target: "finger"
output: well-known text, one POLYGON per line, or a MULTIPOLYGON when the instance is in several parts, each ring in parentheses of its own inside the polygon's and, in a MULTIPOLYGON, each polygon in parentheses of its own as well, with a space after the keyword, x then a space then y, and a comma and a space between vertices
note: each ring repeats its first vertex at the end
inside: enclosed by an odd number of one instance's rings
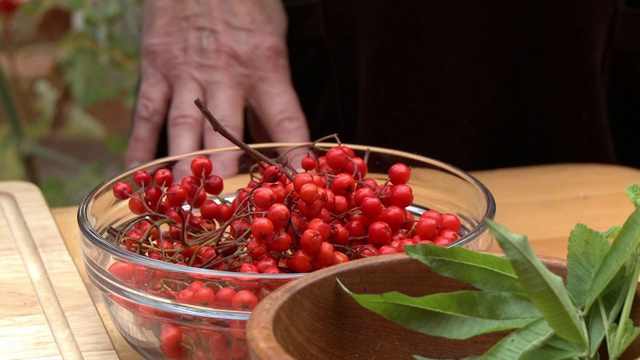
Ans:
MULTIPOLYGON (((205 103, 207 108, 227 131, 239 140, 243 140, 245 99, 244 92, 240 86, 229 85, 229 86, 217 86, 218 91, 212 90, 207 92, 205 103)), ((237 172, 237 162, 241 152, 234 151, 215 154, 212 158, 219 175, 224 177, 232 175, 237 172)), ((206 148, 211 149, 226 147, 235 147, 235 145, 220 134, 214 131, 213 127, 205 120, 204 127, 204 144, 206 148)))
POLYGON ((297 96, 288 78, 282 79, 276 79, 272 81, 264 81, 257 84, 251 98, 252 100, 251 104, 256 113, 272 140, 276 142, 305 142, 310 140, 310 136, 308 126, 297 96))
MULTIPOLYGON (((289 80, 288 75, 281 75, 278 77, 274 75, 271 81, 263 81, 258 83, 253 94, 255 101, 252 105, 272 141, 277 142, 307 142, 310 138, 309 129, 297 96, 289 80)), ((289 148, 279 148, 280 154, 285 154, 289 165, 295 168, 299 168, 300 156, 291 152, 289 148)))
POLYGON ((136 105, 134 109, 133 124, 128 146, 125 162, 127 167, 132 167, 151 160, 155 157, 156 151, 161 130, 165 123, 167 111, 171 90, 165 78, 158 73, 152 70, 147 70, 142 73, 141 85, 138 92, 136 105))
MULTIPOLYGON (((207 108, 224 128, 236 138, 242 141, 244 128, 244 116, 245 98, 244 93, 240 87, 232 86, 219 86, 215 88, 220 90, 207 91, 205 102, 207 108)), ((214 131, 213 127, 209 123, 205 121, 203 130, 205 134, 204 139, 204 144, 206 148, 214 148, 234 146, 230 141, 220 134, 214 131)))
POLYGON ((183 78, 176 82, 169 112, 168 127, 169 143, 169 156, 178 155, 199 150, 202 148, 202 124, 204 120, 203 116, 194 104, 195 99, 202 96, 203 90, 196 81, 190 81, 189 78, 183 78))

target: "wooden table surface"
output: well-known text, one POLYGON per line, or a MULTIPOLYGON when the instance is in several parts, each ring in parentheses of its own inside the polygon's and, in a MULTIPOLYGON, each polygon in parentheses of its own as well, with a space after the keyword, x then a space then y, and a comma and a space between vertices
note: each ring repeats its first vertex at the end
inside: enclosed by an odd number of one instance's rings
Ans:
MULTIPOLYGON (((565 257, 569 232, 579 222, 601 231, 622 223, 633 210, 633 206, 627 198, 625 192, 625 187, 634 182, 640 183, 640 169, 635 169, 608 165, 590 164, 561 164, 475 172, 474 175, 490 189, 496 199, 497 209, 496 221, 515 232, 527 235, 536 253, 543 256, 565 257)), ((76 219, 77 207, 50 209, 70 256, 91 297, 95 299, 97 294, 87 279, 83 267, 80 246, 80 239, 76 219)), ((116 352, 121 359, 136 359, 136 356, 113 327, 99 303, 96 308, 116 352)), ((0 334, 0 344, 6 340, 0 334)))

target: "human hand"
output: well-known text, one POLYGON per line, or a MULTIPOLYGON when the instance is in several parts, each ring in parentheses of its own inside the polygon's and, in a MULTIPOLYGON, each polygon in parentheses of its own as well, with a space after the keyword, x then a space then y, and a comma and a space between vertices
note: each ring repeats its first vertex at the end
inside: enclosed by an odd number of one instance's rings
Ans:
POLYGON ((134 115, 134 121, 126 159, 127 167, 154 159, 161 130, 167 120, 169 156, 209 148, 231 146, 230 142, 215 132, 194 104, 195 98, 202 98, 208 108, 231 134, 242 139, 245 106, 255 115, 272 142, 309 141, 308 128, 297 97, 291 83, 285 41, 287 20, 281 0, 184 0, 156 0, 145 2, 141 68, 141 83, 134 115))

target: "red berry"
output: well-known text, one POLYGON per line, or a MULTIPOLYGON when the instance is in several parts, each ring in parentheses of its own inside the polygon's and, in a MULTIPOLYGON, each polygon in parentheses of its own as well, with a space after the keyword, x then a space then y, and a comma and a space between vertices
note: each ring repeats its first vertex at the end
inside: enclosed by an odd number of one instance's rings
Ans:
POLYGON ((342 252, 338 251, 335 251, 334 254, 334 264, 339 264, 348 262, 350 260, 348 256, 342 252))
POLYGON ((413 203, 413 195, 411 187, 405 184, 398 184, 400 185, 395 185, 391 188, 390 197, 391 203, 402 208, 405 208, 413 203))
POLYGON ((206 156, 198 156, 191 160, 190 168, 193 175, 199 178, 206 178, 211 174, 213 167, 212 163, 210 158, 206 156))
POLYGON ((220 195, 224 187, 224 182, 222 178, 217 175, 213 174, 208 176, 204 179, 203 186, 204 190, 208 193, 212 195, 220 195))
POLYGON ((263 270, 264 275, 265 274, 280 274, 284 272, 277 266, 271 266, 263 270))
POLYGON ((369 225, 368 230, 368 234, 367 243, 379 246, 388 244, 391 242, 392 232, 391 228, 387 223, 380 221, 375 221, 369 225))
POLYGON ((275 231, 273 236, 269 239, 267 245, 271 251, 280 252, 285 252, 289 250, 291 246, 292 242, 291 236, 283 229, 275 231))
POLYGON ((161 344, 170 348, 179 346, 181 343, 183 334, 181 329, 177 326, 164 323, 161 330, 160 340, 161 344))
POLYGON ((342 171, 345 167, 347 163, 349 157, 348 153, 343 146, 336 146, 327 151, 325 157, 326 165, 335 171, 338 172, 342 171))
POLYGON ((356 182, 353 176, 349 174, 345 173, 338 173, 334 178, 332 183, 331 188, 336 195, 341 195, 347 197, 351 195, 355 190, 356 182))
POLYGON ((138 215, 142 214, 145 212, 146 208, 141 194, 135 194, 129 199, 128 206, 131 212, 138 215))
POLYGON ((225 287, 217 291, 215 298, 216 306, 218 306, 224 308, 230 308, 231 306, 232 300, 235 295, 238 292, 232 287, 225 287))
POLYGON ((388 176, 391 183, 395 185, 403 184, 407 184, 410 178, 411 174, 411 169, 406 164, 402 163, 396 163, 389 168, 388 172, 388 176))
POLYGON ((461 222, 459 217, 454 214, 448 213, 446 213, 442 215, 442 221, 443 219, 442 228, 444 229, 448 229, 452 230, 455 234, 459 233, 461 226, 461 222))
POLYGON ((244 273, 259 273, 259 269, 257 265, 250 263, 243 263, 240 268, 239 271, 239 272, 244 273))
POLYGON ((239 310, 252 310, 257 305, 259 301, 255 294, 248 290, 240 290, 233 296, 231 304, 232 304, 232 308, 239 310))
POLYGON ((263 257, 255 261, 254 262, 253 266, 254 265, 258 272, 262 273, 267 269, 271 267, 277 267, 277 263, 276 259, 272 256, 268 254, 263 257))
POLYGON ((112 264, 109 268, 109 272, 116 277, 121 280, 127 282, 132 280, 134 275, 134 266, 131 264, 118 261, 112 264))
POLYGON ((308 154, 301 159, 301 165, 304 170, 309 171, 310 171, 316 168, 317 162, 315 158, 308 154))
POLYGON ((323 242, 317 252, 314 256, 314 261, 321 267, 325 267, 333 265, 335 262, 335 258, 334 256, 335 250, 333 245, 327 242, 323 242))
POLYGON ((357 238, 365 236, 367 232, 367 230, 362 220, 360 219, 352 219, 345 224, 345 227, 350 234, 351 237, 355 237, 357 238))
POLYGON ((187 191, 183 185, 179 184, 173 184, 169 186, 166 192, 166 200, 168 205, 172 207, 182 206, 187 199, 187 191))
POLYGON ((147 205, 149 208, 154 210, 157 209, 160 202, 164 194, 160 187, 154 185, 154 186, 147 187, 147 188, 144 193, 144 197, 147 205))
POLYGON ((251 226, 250 222, 245 218, 239 218, 232 221, 230 227, 230 231, 231 235, 237 238, 243 236, 250 230, 251 226))
POLYGON ((274 231, 274 226, 270 219, 263 217, 254 218, 251 224, 251 231, 252 235, 259 239, 266 239, 272 235, 274 231))
POLYGON ((201 180, 192 175, 188 175, 183 178, 180 183, 183 187, 187 193, 187 197, 189 198, 193 198, 196 194, 196 193, 199 189, 201 184, 201 180))
POLYGON ((360 206, 360 210, 364 216, 371 220, 377 220, 382 213, 384 209, 382 202, 378 197, 372 196, 373 197, 368 197, 363 200, 360 206))
POLYGON ((283 175, 283 171, 281 166, 277 165, 272 165, 268 166, 262 170, 263 181, 265 182, 272 183, 279 181, 279 180, 283 175))
POLYGON ((193 293, 192 298, 193 303, 199 305, 211 306, 215 304, 215 294, 213 289, 206 286, 198 287, 193 293))
POLYGON ((314 182, 314 178, 312 174, 308 173, 304 172, 306 173, 299 173, 294 176, 293 183, 294 190, 299 193, 301 186, 308 183, 312 183, 314 182))
POLYGON ((431 217, 424 217, 419 219, 416 225, 415 233, 419 236, 420 239, 425 240, 434 240, 438 236, 440 229, 437 220, 431 217))
POLYGON ((113 186, 112 190, 115 197, 119 200, 125 200, 129 198, 132 194, 133 190, 132 186, 128 183, 123 181, 120 181, 113 186))
POLYGON ((298 191, 301 200, 306 203, 309 204, 313 202, 319 198, 319 191, 318 186, 314 183, 307 183, 302 185, 298 191))
POLYGON ((347 212, 349 208, 349 204, 348 201, 345 196, 339 195, 335 195, 334 200, 333 209, 329 210, 334 214, 337 215, 341 215, 347 212))
POLYGON ((331 231, 329 239, 326 241, 339 245, 346 245, 350 238, 350 234, 346 227, 340 222, 330 223, 331 231))
POLYGON ((220 220, 223 222, 230 220, 233 215, 234 210, 230 205, 226 203, 222 203, 219 207, 220 213, 220 220))
POLYGON ((448 246, 454 241, 449 238, 445 236, 437 236, 433 241, 433 242, 435 245, 444 246, 448 246))
POLYGON ((364 186, 357 189, 354 194, 353 199, 356 206, 361 206, 362 203, 364 199, 371 197, 376 197, 377 195, 375 191, 372 187, 366 186, 364 186))
POLYGON ((397 206, 392 205, 384 209, 381 213, 378 220, 388 223, 392 230, 393 231, 397 231, 402 227, 405 222, 405 210, 397 206))
POLYGON ((200 212, 203 218, 206 219, 212 220, 218 218, 220 214, 220 205, 213 200, 209 199, 208 199, 204 201, 200 207, 200 212))
POLYGON ((331 233, 331 226, 325 222, 325 221, 320 218, 314 218, 309 221, 307 226, 307 230, 310 229, 315 230, 319 232, 321 236, 323 241, 325 241, 330 237, 331 233))
POLYGON ((303 251, 304 251, 308 254, 313 255, 319 250, 323 240, 322 236, 320 232, 316 230, 307 228, 302 234, 300 238, 300 245, 303 251))
POLYGON ((276 199, 276 195, 272 188, 263 186, 258 188, 254 191, 252 195, 254 204, 260 209, 268 209, 275 203, 276 199))
POLYGON ((398 253, 399 251, 399 250, 390 245, 382 245, 378 250, 378 255, 393 254, 398 253))
POLYGON ((247 253, 252 259, 256 259, 260 258, 266 254, 269 250, 268 246, 265 240, 261 239, 254 239, 247 244, 246 249, 247 253))
POLYGON ((267 210, 267 217, 271 220, 273 224, 275 229, 281 229, 285 227, 288 223, 291 215, 289 208, 285 205, 281 203, 277 203, 270 206, 267 210))
POLYGON ((171 170, 167 168, 162 168, 158 170, 157 170, 154 175, 154 181, 157 185, 161 186, 166 187, 170 186, 173 182, 173 174, 171 170))
POLYGON ((360 157, 351 157, 347 163, 343 171, 352 174, 356 179, 361 180, 367 175, 368 171, 368 167, 365 161, 360 157))
POLYGON ((136 170, 138 171, 134 172, 133 179, 133 183, 137 185, 139 187, 144 187, 150 185, 152 181, 152 177, 151 176, 147 171, 143 170, 136 170))
POLYGON ((458 239, 458 233, 453 230, 449 229, 442 229, 439 234, 438 236, 447 238, 451 241, 449 242, 453 242, 458 239))
POLYGON ((204 202, 207 199, 207 195, 204 189, 199 189, 196 194, 195 193, 193 197, 188 197, 189 202, 190 202, 194 209, 195 208, 199 208, 204 202))
POLYGON ((294 253, 292 257, 288 259, 287 264, 289 269, 293 271, 299 273, 303 273, 308 272, 312 269, 311 262, 313 257, 302 250, 299 250, 294 253))
POLYGON ((420 215, 420 218, 426 217, 430 217, 436 220, 437 223, 439 228, 441 228, 443 224, 443 219, 442 215, 439 211, 431 209, 426 211, 420 215))

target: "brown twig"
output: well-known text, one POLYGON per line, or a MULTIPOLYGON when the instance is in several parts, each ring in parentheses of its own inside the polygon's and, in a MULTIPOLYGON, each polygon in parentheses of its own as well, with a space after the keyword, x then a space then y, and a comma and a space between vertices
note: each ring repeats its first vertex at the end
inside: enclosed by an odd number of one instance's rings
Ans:
POLYGON ((259 163, 264 162, 270 165, 278 165, 277 163, 263 154, 252 148, 229 132, 215 117, 208 109, 201 99, 197 98, 194 102, 199 109, 211 125, 213 129, 242 150, 249 156, 259 163))

